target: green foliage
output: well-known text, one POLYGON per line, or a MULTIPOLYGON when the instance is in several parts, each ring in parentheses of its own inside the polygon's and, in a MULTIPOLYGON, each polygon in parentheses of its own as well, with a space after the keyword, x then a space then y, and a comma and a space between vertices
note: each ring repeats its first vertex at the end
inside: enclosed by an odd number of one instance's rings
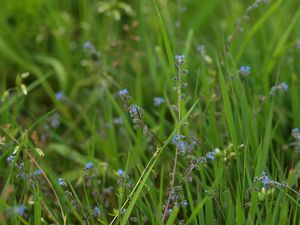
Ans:
POLYGON ((300 9, 298 0, 258 0, 254 1, 186 0, 123 1, 119 0, 52 0, 3 0, 0 10, 0 224, 168 224, 289 224, 298 225, 300 221, 299 205, 300 135, 296 128, 300 126, 299 80, 300 72, 300 9))

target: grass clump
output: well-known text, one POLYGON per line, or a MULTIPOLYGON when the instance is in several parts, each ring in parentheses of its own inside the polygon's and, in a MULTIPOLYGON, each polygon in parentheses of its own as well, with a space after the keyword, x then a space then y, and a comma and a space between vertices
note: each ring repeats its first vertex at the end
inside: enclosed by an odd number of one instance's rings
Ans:
POLYGON ((199 224, 299 224, 299 164, 300 135, 299 72, 300 7, 297 0, 241 1, 182 1, 69 1, 5 0, 0 9, 0 63, 1 67, 0 86, 0 224, 199 224))

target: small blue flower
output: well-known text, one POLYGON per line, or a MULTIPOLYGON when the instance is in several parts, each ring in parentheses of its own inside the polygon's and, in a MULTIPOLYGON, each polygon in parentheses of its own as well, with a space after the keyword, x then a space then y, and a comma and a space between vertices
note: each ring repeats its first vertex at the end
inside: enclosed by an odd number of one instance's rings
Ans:
POLYGON ((185 199, 182 203, 182 205, 186 207, 187 205, 188 207, 188 201, 186 200, 185 199))
POLYGON ((132 118, 138 115, 138 114, 141 110, 137 105, 133 104, 134 105, 130 105, 128 108, 130 115, 132 118))
POLYGON ((241 75, 244 76, 248 76, 250 73, 250 67, 248 66, 241 66, 239 72, 240 70, 241 75))
POLYGON ((38 169, 34 171, 33 174, 34 176, 38 176, 42 174, 42 170, 40 169, 38 169))
POLYGON ((118 168, 117 173, 119 176, 124 176, 125 175, 125 171, 121 169, 119 169, 118 168))
POLYGON ((59 126, 60 122, 60 118, 55 116, 52 118, 51 117, 50 125, 51 123, 51 127, 56 128, 59 126))
POLYGON ((119 91, 118 94, 120 97, 129 95, 129 93, 127 89, 123 89, 119 91))
POLYGON ((12 166, 15 159, 15 155, 10 155, 10 156, 6 158, 6 160, 10 166, 12 166))
POLYGON ((16 178, 19 179, 23 179, 24 180, 28 178, 28 175, 23 171, 22 171, 16 175, 16 178))
POLYGON ((123 117, 117 117, 119 118, 114 118, 113 123, 117 125, 122 125, 124 122, 122 118, 123 117))
POLYGON ((267 176, 265 172, 261 172, 261 174, 259 178, 257 179, 262 183, 263 187, 265 187, 266 189, 267 186, 276 184, 276 182, 275 182, 267 176))
POLYGON ((58 184, 63 187, 66 187, 67 185, 67 184, 64 180, 63 178, 59 178, 58 180, 58 184))
POLYGON ((179 149, 180 153, 184 153, 188 148, 189 147, 188 143, 187 143, 184 141, 185 137, 186 136, 182 135, 178 134, 180 135, 174 135, 174 137, 172 139, 172 143, 175 144, 178 149, 179 149))
POLYGON ((178 143, 178 142, 183 140, 185 137, 184 135, 179 135, 181 134, 177 135, 177 134, 173 136, 172 141, 174 144, 178 143))
POLYGON ((93 209, 92 210, 92 215, 95 217, 99 217, 101 213, 101 211, 97 206, 93 209))
POLYGON ((199 158, 198 157, 197 162, 200 164, 207 163, 207 158, 203 156, 199 158))
POLYGON ((121 210, 121 214, 124 215, 125 215, 126 211, 126 208, 124 208, 121 210))
POLYGON ((178 141, 176 145, 180 153, 184 153, 187 149, 188 148, 188 144, 187 143, 183 141, 179 141, 179 143, 178 141))
POLYGON ((83 48, 86 49, 90 49, 95 47, 91 44, 91 42, 90 41, 87 41, 83 43, 83 48))
POLYGON ((292 128, 292 132, 291 135, 298 141, 300 141, 300 137, 299 130, 298 128, 294 128, 293 130, 292 128))
POLYGON ((215 158, 215 152, 213 151, 214 152, 210 152, 206 153, 206 158, 211 159, 209 160, 214 160, 215 158))
POLYGON ((268 176, 264 176, 262 177, 261 178, 261 182, 264 187, 265 187, 273 182, 272 181, 268 176))
POLYGON ((182 65, 183 64, 185 59, 185 55, 176 55, 175 58, 176 62, 178 65, 182 65))
POLYGON ((25 213, 26 209, 25 205, 18 205, 20 206, 15 206, 13 210, 15 214, 16 214, 21 216, 25 213))
POLYGON ((298 134, 299 132, 299 128, 293 128, 292 131, 293 134, 298 134))
POLYGON ((57 100, 61 100, 65 99, 65 95, 63 91, 60 91, 55 94, 57 95, 55 95, 57 100))
POLYGON ((91 162, 89 162, 85 164, 84 169, 85 170, 89 170, 94 168, 94 164, 91 162))
POLYGON ((284 82, 283 82, 279 84, 278 87, 279 89, 285 92, 288 90, 288 84, 287 84, 284 82))
POLYGON ((164 99, 161 97, 155 97, 154 100, 154 106, 159 106, 164 103, 164 99))

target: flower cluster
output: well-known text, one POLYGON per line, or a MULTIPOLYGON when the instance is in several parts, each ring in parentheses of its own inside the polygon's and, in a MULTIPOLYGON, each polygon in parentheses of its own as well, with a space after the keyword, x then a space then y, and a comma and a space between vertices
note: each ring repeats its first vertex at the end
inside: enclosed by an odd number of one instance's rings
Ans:
POLYGON ((99 217, 101 213, 101 211, 96 205, 92 210, 92 215, 95 217, 99 217))
POLYGON ((147 134, 148 130, 148 128, 146 124, 145 124, 143 120, 144 114, 142 109, 138 106, 134 104, 130 104, 128 108, 129 114, 132 120, 135 129, 142 128, 144 133, 147 134))
POLYGON ((101 211, 99 207, 95 206, 92 210, 91 208, 91 211, 86 212, 86 214, 84 218, 84 224, 91 224, 87 221, 91 219, 91 216, 95 218, 96 218, 100 217, 101 213, 101 211))
POLYGON ((176 55, 175 57, 176 65, 180 66, 181 65, 183 64, 185 59, 185 55, 176 55))
POLYGON ((118 169, 116 173, 117 177, 117 182, 120 186, 124 186, 123 185, 127 188, 128 188, 128 189, 132 187, 132 184, 130 180, 129 181, 129 177, 124 170, 120 169, 118 169))
POLYGON ((19 164, 16 164, 17 169, 18 167, 19 172, 16 177, 16 178, 24 180, 28 178, 28 176, 24 169, 24 164, 23 162, 19 164))
MULTIPOLYGON (((216 156, 220 154, 220 149, 216 148, 211 151, 206 153, 205 158, 208 160, 213 160, 211 161, 215 160, 216 156)), ((199 160, 199 163, 203 162, 203 158, 202 160, 199 160)))
POLYGON ((56 128, 60 125, 61 117, 59 113, 56 113, 52 115, 49 119, 50 125, 52 128, 56 128))
POLYGON ((86 185, 90 187, 92 184, 92 180, 96 178, 96 170, 95 166, 92 162, 88 162, 84 165, 83 169, 84 173, 84 177, 86 184, 86 185))
POLYGON ((13 166, 13 165, 15 161, 15 154, 13 154, 9 156, 6 158, 6 160, 9 165, 9 166, 13 166))
MULTIPOLYGON (((183 192, 182 187, 183 186, 179 185, 173 187, 170 192, 170 202, 167 210, 167 214, 170 215, 173 211, 174 206, 181 207, 186 207, 188 206, 188 202, 184 197, 182 193, 183 192)), ((167 207, 165 204, 163 207, 167 207)))
POLYGON ((195 142, 187 137, 183 135, 178 134, 174 135, 171 141, 174 144, 178 150, 178 154, 183 154, 192 152, 194 148, 195 144, 195 142))

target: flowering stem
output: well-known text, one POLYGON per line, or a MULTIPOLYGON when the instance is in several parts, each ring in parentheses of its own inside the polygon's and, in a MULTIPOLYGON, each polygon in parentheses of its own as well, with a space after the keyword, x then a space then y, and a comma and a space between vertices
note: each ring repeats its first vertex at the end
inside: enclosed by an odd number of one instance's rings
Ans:
MULTIPOLYGON (((179 151, 178 146, 176 146, 176 149, 174 162, 173 169, 171 175, 171 181, 170 186, 169 195, 165 209, 164 208, 163 220, 165 220, 167 215, 168 209, 170 204, 171 198, 173 192, 175 180, 177 164, 179 151)), ((180 62, 179 59, 176 65, 177 71, 177 104, 178 120, 178 124, 181 120, 181 98, 182 100, 181 91, 181 78, 182 70, 181 65, 183 62, 184 61, 180 62)), ((180 127, 177 132, 178 135, 180 135, 180 127)))

